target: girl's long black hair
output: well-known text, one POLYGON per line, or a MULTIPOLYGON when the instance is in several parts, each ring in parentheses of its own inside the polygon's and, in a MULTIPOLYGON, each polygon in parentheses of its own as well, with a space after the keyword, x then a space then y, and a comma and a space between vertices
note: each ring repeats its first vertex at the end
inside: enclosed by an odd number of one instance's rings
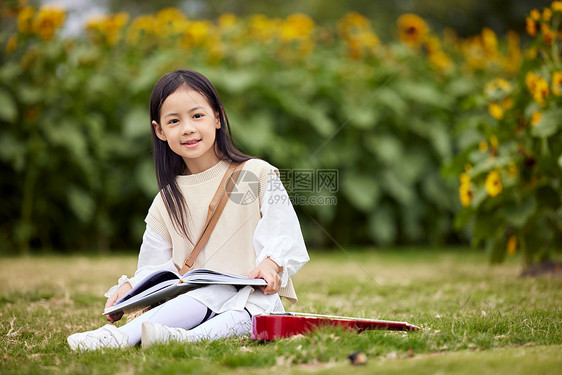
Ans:
MULTIPOLYGON (((206 98, 214 113, 219 115, 221 127, 216 132, 214 151, 218 158, 238 163, 252 158, 236 149, 232 136, 229 122, 220 99, 216 90, 209 80, 200 73, 189 70, 177 70, 163 76, 156 84, 153 89, 150 101, 150 120, 160 124, 161 107, 167 97, 181 87, 185 87, 198 92, 206 98)), ((177 184, 176 176, 187 172, 187 167, 182 158, 171 150, 167 142, 160 140, 157 136, 153 126, 151 126, 152 136, 153 152, 157 181, 166 208, 178 233, 189 239, 187 222, 188 210, 186 202, 177 184)))

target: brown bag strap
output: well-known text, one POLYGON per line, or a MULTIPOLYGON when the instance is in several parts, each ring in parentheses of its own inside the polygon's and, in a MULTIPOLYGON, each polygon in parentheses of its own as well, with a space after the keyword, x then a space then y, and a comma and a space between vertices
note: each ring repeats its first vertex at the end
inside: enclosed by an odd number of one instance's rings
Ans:
POLYGON ((204 229, 201 235, 189 256, 186 258, 182 267, 179 271, 182 275, 189 271, 193 266, 198 256, 206 244, 219 218, 238 179, 239 173, 235 175, 236 172, 241 170, 245 162, 239 164, 231 163, 219 185, 219 186, 209 206, 208 214, 205 223, 204 229))

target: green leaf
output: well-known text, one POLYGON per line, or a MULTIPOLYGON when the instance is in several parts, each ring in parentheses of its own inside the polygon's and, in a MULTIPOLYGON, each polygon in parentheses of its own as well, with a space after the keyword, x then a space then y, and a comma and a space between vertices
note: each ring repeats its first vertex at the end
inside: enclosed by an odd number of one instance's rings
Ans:
POLYGON ((48 139, 55 145, 63 147, 73 153, 75 157, 81 157, 87 153, 87 143, 81 127, 78 123, 68 120, 55 124, 51 124, 45 127, 45 132, 48 139))
POLYGON ((147 197, 151 198, 155 196, 158 192, 158 186, 156 181, 153 161, 149 158, 145 158, 144 160, 139 163, 136 169, 135 174, 136 180, 140 188, 147 197))
POLYGON ((136 106, 128 112, 124 119, 124 123, 123 130, 124 135, 129 138, 150 137, 150 118, 147 110, 138 106, 136 106))
POLYGON ((451 156, 452 152, 450 136, 446 127, 442 123, 438 122, 434 122, 430 125, 432 129, 430 133, 430 140, 435 150, 439 155, 440 157, 445 158, 451 156))
POLYGON ((15 102, 11 96, 7 91, 0 89, 0 120, 3 120, 7 122, 12 123, 16 120, 18 114, 17 111, 17 106, 15 102))
POLYGON ((8 82, 12 82, 20 77, 22 69, 20 66, 20 64, 14 61, 8 61, 4 60, 2 66, 0 66, 0 82, 4 82, 9 86, 8 82))
POLYGON ((88 87, 85 89, 89 90, 89 95, 108 95, 108 93, 114 92, 115 82, 113 82, 110 76, 105 74, 100 73, 92 75, 88 82, 88 87))
POLYGON ((405 115, 408 110, 408 105, 405 100, 392 89, 388 87, 383 87, 378 89, 377 88, 375 103, 374 105, 378 105, 385 106, 392 110, 397 115, 401 117, 405 115))
POLYGON ((541 120, 538 124, 531 129, 531 134, 536 137, 549 137, 555 134, 559 129, 562 123, 562 109, 558 109, 553 111, 543 113, 541 120))
POLYGON ((514 161, 508 156, 499 156, 495 158, 489 158, 489 156, 478 151, 474 151, 471 155, 471 161, 474 166, 470 171, 469 174, 471 178, 475 178, 483 174, 487 174, 490 170, 504 168, 508 166, 514 161))
POLYGON ((513 204, 505 207, 504 212, 505 217, 508 222, 514 226, 519 228, 524 226, 533 215, 536 211, 537 207, 537 203, 536 199, 534 195, 529 195, 522 203, 517 205, 513 204))
POLYGON ((36 104, 44 100, 44 94, 41 89, 37 87, 33 87, 25 85, 21 85, 17 90, 16 96, 22 103, 31 105, 36 104))
POLYGON ((398 83, 396 86, 400 94, 404 98, 409 99, 415 102, 440 108, 448 108, 452 102, 450 96, 445 95, 436 87, 432 84, 409 81, 398 83))
POLYGON ((138 62, 140 66, 139 69, 138 74, 135 75, 135 79, 132 79, 128 88, 132 94, 137 94, 142 93, 143 95, 150 92, 155 83, 167 71, 163 71, 166 61, 171 57, 166 52, 162 51, 151 59, 144 59, 138 62))
POLYGON ((387 246, 395 242, 397 233, 394 214, 392 208, 387 205, 381 205, 370 215, 368 224, 369 228, 369 232, 374 241, 383 246, 387 246))
POLYGON ((9 134, 4 134, 0 139, 0 159, 6 163, 12 166, 14 170, 19 172, 23 171, 26 165, 26 144, 23 142, 19 142, 16 138, 9 134))
POLYGON ((458 213, 454 220, 454 228, 458 230, 460 230, 464 228, 470 224, 471 220, 475 217, 476 213, 476 211, 469 207, 465 208, 462 208, 458 213))
POLYGON ((453 182, 447 185, 442 177, 437 173, 431 173, 427 170, 425 176, 422 182, 422 190, 425 197, 430 201, 434 203, 439 207, 446 209, 452 209, 454 206, 453 199, 458 199, 458 195, 455 194, 453 190, 449 185, 453 186, 453 182))
POLYGON ((366 143, 367 148, 374 154, 377 156, 380 161, 389 165, 395 164, 396 160, 400 159, 403 154, 403 149, 402 144, 395 136, 389 135, 380 135, 378 136, 371 136, 367 138, 366 143))
POLYGON ((367 176, 351 173, 341 177, 343 177, 342 182, 343 193, 356 208, 364 212, 371 212, 377 203, 380 197, 380 189, 374 178, 367 176))
POLYGON ((434 119, 427 121, 423 121, 419 119, 414 119, 409 122, 409 126, 413 131, 413 132, 430 141, 435 151, 442 157, 450 157, 452 153, 450 135, 447 126, 442 122, 434 119))
POLYGON ((407 151, 396 159, 394 165, 395 171, 401 180, 410 186, 419 180, 424 178, 426 174, 431 172, 432 164, 434 165, 428 158, 427 153, 421 148, 407 151))
POLYGON ((308 119, 313 127, 316 129, 319 134, 325 137, 331 136, 335 129, 335 125, 331 118, 329 117, 324 109, 317 105, 316 106, 310 105, 308 109, 309 109, 309 113, 302 118, 304 119, 308 119))
POLYGON ((506 252, 504 244, 501 238, 492 238, 486 241, 486 251, 489 255, 490 261, 493 264, 501 263, 504 260, 506 252))
POLYGON ((444 89, 444 91, 450 94, 455 97, 468 95, 472 93, 475 89, 475 80, 460 76, 452 80, 447 85, 444 89))
POLYGON ((419 241, 423 238, 424 234, 424 230, 422 221, 423 209, 423 205, 419 203, 405 207, 404 205, 400 211, 401 215, 400 220, 402 224, 402 230, 407 239, 414 242, 419 241))
POLYGON ((221 71, 220 74, 212 75, 208 78, 219 87, 219 86, 229 93, 232 94, 242 94, 248 90, 255 84, 259 77, 254 71, 246 70, 236 70, 233 69, 229 70, 221 71))
POLYGON ((349 123, 357 128, 362 129, 371 129, 375 127, 377 123, 379 117, 379 113, 374 106, 361 106, 350 104, 346 104, 344 108, 345 115, 347 116, 349 123))
POLYGON ((470 205, 471 207, 478 208, 485 200, 488 196, 485 186, 475 187, 473 194, 473 198, 470 205))
POLYGON ((474 222, 473 235, 473 240, 476 245, 482 241, 486 241, 497 236, 499 233, 503 232, 504 227, 502 218, 495 215, 484 213, 479 213, 475 218, 474 222))
POLYGON ((322 136, 327 137, 332 135, 336 128, 335 124, 331 118, 327 115, 327 111, 324 106, 318 103, 307 103, 300 101, 297 97, 288 94, 278 93, 277 98, 283 109, 289 114, 309 123, 322 136))
POLYGON ((403 205, 407 205, 411 203, 415 196, 413 189, 404 181, 399 176, 394 170, 388 170, 383 173, 381 181, 383 187, 386 193, 395 198, 399 202, 403 205))
POLYGON ((69 202, 69 206, 81 222, 88 223, 92 219, 95 209, 95 203, 92 197, 84 190, 78 187, 69 187, 68 190, 67 197, 69 202))
POLYGON ((244 121, 240 120, 240 117, 237 112, 232 111, 228 114, 231 123, 237 125, 232 128, 233 138, 249 149, 250 153, 260 154, 271 149, 270 145, 276 142, 276 136, 273 130, 274 126, 274 121, 269 111, 262 111, 256 112, 251 116, 244 116, 244 121))
POLYGON ((460 150, 465 150, 473 146, 478 145, 481 140, 482 142, 483 136, 478 130, 469 128, 470 129, 464 129, 458 133, 457 138, 457 143, 460 150))

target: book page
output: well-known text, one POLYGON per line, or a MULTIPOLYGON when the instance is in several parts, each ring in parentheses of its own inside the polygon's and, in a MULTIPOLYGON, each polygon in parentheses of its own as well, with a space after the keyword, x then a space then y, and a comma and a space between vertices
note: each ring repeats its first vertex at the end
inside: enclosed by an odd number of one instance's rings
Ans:
POLYGON ((186 273, 182 278, 183 281, 187 283, 198 284, 216 284, 239 285, 264 286, 268 284, 262 279, 251 279, 244 276, 218 272, 204 269, 198 269, 186 273))
MULTIPOLYGON (((162 270, 160 271, 156 271, 149 275, 133 288, 126 294, 114 304, 116 305, 123 302, 127 300, 133 296, 138 295, 143 292, 163 282, 173 280, 177 282, 180 277, 180 275, 170 271, 166 270, 162 270)), ((170 283, 165 284, 169 285, 170 283)))

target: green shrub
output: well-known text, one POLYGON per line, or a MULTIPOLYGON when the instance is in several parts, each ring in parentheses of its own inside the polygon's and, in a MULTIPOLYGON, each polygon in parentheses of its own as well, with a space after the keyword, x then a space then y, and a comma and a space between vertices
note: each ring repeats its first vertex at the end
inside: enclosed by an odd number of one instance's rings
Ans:
POLYGON ((475 245, 484 244, 494 262, 502 261, 506 253, 513 255, 520 249, 525 265, 549 259, 554 251, 560 250, 562 227, 562 88, 562 68, 560 62, 560 23, 562 3, 558 1, 541 13, 534 9, 527 19, 527 32, 535 39, 525 51, 521 67, 513 76, 503 78, 500 71, 497 78, 491 79, 472 95, 466 111, 456 125, 456 135, 461 145, 459 155, 446 167, 447 172, 461 173, 459 194, 464 207, 457 216, 456 226, 460 228, 468 226, 472 228, 472 240, 475 245))
MULTIPOLYGON (((31 247, 76 248, 130 247, 138 244, 144 227, 143 216, 157 191, 150 153, 148 100, 152 87, 161 75, 178 67, 199 70, 216 85, 227 110, 239 148, 247 153, 264 158, 290 174, 296 170, 338 170, 337 189, 322 188, 316 181, 308 191, 297 192, 288 178, 285 182, 300 214, 305 236, 311 245, 329 245, 325 231, 341 244, 370 243, 381 245, 459 241, 452 221, 460 206, 457 197, 457 176, 478 140, 490 138, 482 123, 495 124, 483 112, 482 84, 499 75, 517 76, 521 59, 518 39, 512 34, 502 41, 488 28, 482 34, 462 41, 450 30, 437 37, 417 15, 407 14, 397 19, 398 39, 382 43, 366 18, 354 12, 344 16, 336 27, 318 24, 303 14, 295 14, 281 20, 258 15, 239 18, 225 13, 217 20, 192 20, 175 8, 131 19, 124 13, 103 16, 87 21, 83 36, 65 38, 57 34, 66 14, 61 9, 24 7, 16 10, 18 15, 0 36, 6 52, 0 59, 0 152, 2 183, 0 246, 25 250, 31 247), (447 178, 441 174, 442 164, 449 164, 447 178)), ((460 215, 468 218, 465 208, 460 215)))

